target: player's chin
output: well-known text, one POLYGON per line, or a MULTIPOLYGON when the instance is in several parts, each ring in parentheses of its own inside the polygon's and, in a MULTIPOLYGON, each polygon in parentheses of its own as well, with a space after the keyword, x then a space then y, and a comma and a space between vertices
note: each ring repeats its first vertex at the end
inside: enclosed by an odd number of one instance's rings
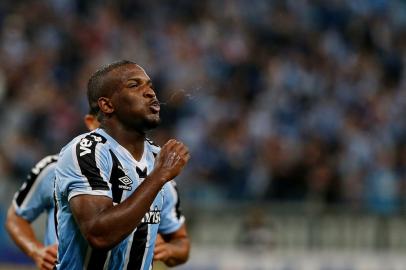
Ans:
POLYGON ((153 114, 148 116, 145 122, 147 130, 148 129, 153 129, 157 127, 161 122, 161 118, 160 120, 159 114, 153 114))

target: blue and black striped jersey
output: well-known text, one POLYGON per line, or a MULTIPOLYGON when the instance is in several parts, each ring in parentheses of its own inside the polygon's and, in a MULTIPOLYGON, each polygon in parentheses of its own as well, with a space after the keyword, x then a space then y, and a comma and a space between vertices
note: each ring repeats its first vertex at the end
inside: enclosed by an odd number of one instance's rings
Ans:
POLYGON ((16 214, 29 222, 34 221, 41 213, 45 212, 47 215, 47 219, 44 244, 48 245, 56 243, 56 237, 54 219, 54 209, 53 190, 57 157, 56 155, 51 155, 44 158, 33 167, 26 180, 14 197, 13 202, 16 214))
POLYGON ((98 196, 106 196, 112 199, 113 204, 119 204, 132 194, 139 185, 152 170, 154 165, 155 157, 161 149, 148 140, 144 141, 144 152, 140 161, 135 160, 130 153, 102 129, 98 129, 92 132, 79 136, 61 150, 56 170, 55 195, 57 206, 57 231, 59 240, 57 269, 151 269, 155 242, 158 231, 164 234, 174 232, 180 228, 184 221, 184 217, 178 213, 177 208, 178 197, 172 183, 167 183, 158 194, 140 224, 129 236, 110 251, 93 250, 79 231, 69 206, 69 200, 74 197, 83 194, 98 196))

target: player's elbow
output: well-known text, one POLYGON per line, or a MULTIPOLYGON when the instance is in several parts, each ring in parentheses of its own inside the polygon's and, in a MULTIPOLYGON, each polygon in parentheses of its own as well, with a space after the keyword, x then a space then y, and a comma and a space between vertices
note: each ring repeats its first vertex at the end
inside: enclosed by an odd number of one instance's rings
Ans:
POLYGON ((114 247, 116 243, 109 240, 107 237, 103 236, 97 236, 89 234, 87 234, 86 237, 86 239, 91 247, 94 249, 103 250, 108 250, 114 247))
POLYGON ((174 267, 185 263, 188 261, 190 252, 190 244, 188 239, 187 238, 182 241, 182 247, 180 252, 174 257, 168 259, 165 263, 168 267, 174 267))
POLYGON ((82 234, 88 243, 93 249, 104 250, 109 250, 116 246, 124 238, 119 234, 115 233, 107 226, 101 226, 98 222, 97 224, 93 224, 89 226, 82 226, 81 229, 82 234))
POLYGON ((189 239, 186 237, 184 241, 184 249, 183 256, 180 257, 178 263, 179 264, 183 264, 187 262, 189 258, 190 252, 191 247, 189 239))
POLYGON ((13 206, 12 208, 11 206, 8 210, 6 218, 4 225, 4 226, 9 234, 10 234, 14 231, 12 230, 17 227, 17 226, 15 221, 16 217, 13 206))
POLYGON ((10 224, 10 220, 8 219, 7 218, 4 224, 4 227, 9 234, 11 233, 11 230, 12 226, 10 224))
POLYGON ((172 265, 174 266, 186 263, 188 261, 190 252, 190 245, 188 244, 186 248, 185 246, 185 252, 184 250, 183 256, 180 256, 177 261, 176 265, 172 265))
POLYGON ((168 267, 173 267, 183 264, 187 262, 189 257, 189 254, 186 255, 181 257, 176 258, 172 258, 168 259, 165 263, 168 267))

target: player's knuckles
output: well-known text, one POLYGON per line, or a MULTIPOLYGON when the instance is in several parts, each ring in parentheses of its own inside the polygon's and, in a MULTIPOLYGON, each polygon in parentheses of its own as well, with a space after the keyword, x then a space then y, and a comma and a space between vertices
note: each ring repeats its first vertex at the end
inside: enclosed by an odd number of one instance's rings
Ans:
POLYGON ((46 260, 45 259, 44 264, 53 264, 55 261, 55 259, 51 260, 46 260))
POLYGON ((173 139, 169 139, 164 145, 163 147, 167 146, 174 143, 175 140, 173 139))
POLYGON ((185 150, 188 150, 188 148, 185 144, 181 143, 180 147, 185 150))
POLYGON ((54 265, 49 264, 47 265, 46 265, 44 269, 48 270, 52 270, 54 267, 54 265))
POLYGON ((163 251, 163 246, 156 246, 154 250, 154 253, 158 254, 163 251))
POLYGON ((190 155, 188 154, 187 154, 182 157, 182 161, 186 164, 190 159, 190 155))
POLYGON ((179 155, 182 157, 184 157, 188 155, 189 153, 189 151, 185 149, 183 149, 179 151, 179 155))
POLYGON ((159 251, 153 256, 156 258, 163 259, 161 258, 165 257, 166 253, 165 249, 163 249, 159 251))
POLYGON ((178 143, 178 141, 174 139, 172 139, 168 141, 168 145, 169 147, 173 147, 177 145, 178 143))
POLYGON ((53 257, 56 257, 57 253, 57 251, 53 250, 49 250, 48 249, 47 254, 53 257))
POLYGON ((184 157, 190 157, 190 153, 187 151, 188 152, 183 152, 181 156, 184 157))
POLYGON ((49 263, 45 262, 43 262, 40 267, 40 269, 52 269, 53 267, 53 265, 49 263))
POLYGON ((161 151, 159 152, 163 152, 167 151, 167 149, 171 147, 171 143, 169 140, 166 144, 161 147, 161 151))
POLYGON ((189 153, 189 149, 187 147, 183 147, 180 151, 180 153, 183 153, 181 154, 185 155, 189 153))
POLYGON ((186 157, 182 156, 184 157, 182 157, 179 159, 179 163, 183 165, 183 163, 184 165, 186 161, 186 157))
POLYGON ((183 143, 179 142, 180 143, 176 144, 177 149, 181 150, 185 148, 186 147, 183 143))

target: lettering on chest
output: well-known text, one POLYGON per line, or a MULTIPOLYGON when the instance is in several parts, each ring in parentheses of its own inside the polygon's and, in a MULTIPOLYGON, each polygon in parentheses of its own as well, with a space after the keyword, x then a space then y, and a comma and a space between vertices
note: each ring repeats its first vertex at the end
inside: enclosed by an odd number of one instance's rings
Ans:
POLYGON ((154 210, 151 210, 145 214, 145 215, 141 221, 141 223, 154 224, 159 224, 160 222, 160 217, 161 211, 157 208, 159 207, 155 206, 154 210))

